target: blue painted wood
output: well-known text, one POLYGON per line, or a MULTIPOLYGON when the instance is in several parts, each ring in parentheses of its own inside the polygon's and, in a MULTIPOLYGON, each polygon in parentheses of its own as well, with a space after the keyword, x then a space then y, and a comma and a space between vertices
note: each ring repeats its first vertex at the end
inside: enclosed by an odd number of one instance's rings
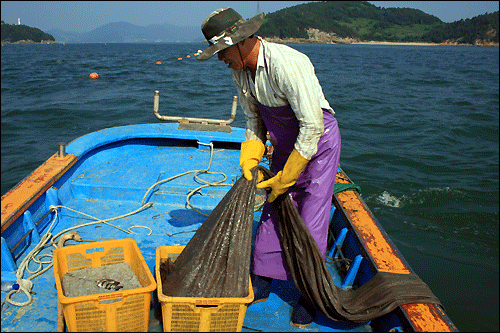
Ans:
POLYGON ((353 286, 354 278, 355 280, 357 273, 358 275, 359 268, 363 259, 362 255, 357 255, 349 268, 344 281, 342 285, 342 288, 347 289, 353 286))
POLYGON ((185 140, 197 140, 203 143, 209 143, 214 141, 239 143, 244 140, 244 130, 239 128, 233 128, 233 133, 215 132, 178 130, 178 123, 160 123, 156 124, 140 124, 109 128, 105 129, 85 135, 71 142, 66 148, 66 153, 81 156, 101 146, 119 141, 134 139, 162 139, 185 140))
POLYGON ((13 272, 17 270, 17 266, 15 263, 12 255, 6 241, 2 236, 1 239, 1 263, 2 277, 2 281, 4 281, 4 274, 8 273, 9 272, 13 272))

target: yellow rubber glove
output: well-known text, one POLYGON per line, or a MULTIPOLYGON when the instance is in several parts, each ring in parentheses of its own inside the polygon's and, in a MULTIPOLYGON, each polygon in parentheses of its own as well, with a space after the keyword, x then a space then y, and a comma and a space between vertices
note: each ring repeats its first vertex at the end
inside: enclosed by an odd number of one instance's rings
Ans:
MULTIPOLYGON (((255 140, 249 140, 242 142, 241 146, 240 159, 240 165, 242 169, 244 177, 248 180, 252 180, 251 169, 259 164, 263 156, 265 151, 265 147, 263 143, 259 141, 255 140)), ((259 171, 259 179, 261 179, 261 174, 259 171)))
POLYGON ((309 161, 310 160, 303 157, 294 149, 287 160, 283 169, 283 170, 278 172, 275 177, 271 178, 267 180, 257 184, 256 188, 271 188, 272 191, 268 198, 268 202, 273 202, 278 196, 286 192, 289 187, 295 184, 300 175, 305 168, 309 161))

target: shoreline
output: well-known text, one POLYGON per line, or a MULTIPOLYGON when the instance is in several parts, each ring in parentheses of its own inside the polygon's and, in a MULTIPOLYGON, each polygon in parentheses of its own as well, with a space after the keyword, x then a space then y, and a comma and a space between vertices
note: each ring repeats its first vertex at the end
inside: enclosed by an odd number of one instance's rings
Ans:
POLYGON ((389 42, 369 41, 365 41, 361 42, 355 42, 350 44, 370 45, 397 45, 395 46, 402 45, 423 46, 429 46, 446 45, 441 43, 436 43, 416 42, 389 42))
POLYGON ((422 46, 459 46, 482 47, 499 47, 499 44, 497 43, 478 44, 475 45, 471 44, 466 44, 462 43, 462 44, 454 42, 452 43, 449 42, 441 43, 415 42, 389 42, 369 41, 365 41, 361 42, 354 42, 349 44, 372 45, 394 45, 399 46, 403 45, 422 46))
MULTIPOLYGON (((351 39, 340 41, 324 41, 311 39, 297 38, 288 38, 284 39, 278 38, 262 38, 269 42, 285 44, 335 44, 358 45, 380 45, 403 46, 454 46, 477 47, 499 47, 499 43, 490 42, 486 43, 467 44, 447 41, 443 43, 415 42, 400 42, 378 41, 362 41, 351 39)), ((31 40, 22 40, 15 42, 6 42, 2 41, 0 45, 21 45, 44 44, 60 44, 59 42, 53 41, 43 40, 40 42, 34 42, 31 40)))
POLYGON ((43 40, 39 42, 35 42, 31 40, 19 40, 21 41, 11 42, 5 41, 1 41, 1 45, 16 45, 37 44, 59 44, 58 42, 49 40, 43 40))
POLYGON ((262 38, 269 42, 286 44, 291 43, 298 43, 321 44, 335 44, 358 45, 381 45, 404 46, 455 46, 478 47, 499 47, 499 43, 489 42, 483 42, 479 40, 474 44, 459 43, 455 41, 448 40, 444 42, 440 43, 424 42, 400 42, 378 41, 363 41, 355 39, 350 38, 329 40, 297 38, 286 38, 284 39, 273 37, 269 38, 262 38))

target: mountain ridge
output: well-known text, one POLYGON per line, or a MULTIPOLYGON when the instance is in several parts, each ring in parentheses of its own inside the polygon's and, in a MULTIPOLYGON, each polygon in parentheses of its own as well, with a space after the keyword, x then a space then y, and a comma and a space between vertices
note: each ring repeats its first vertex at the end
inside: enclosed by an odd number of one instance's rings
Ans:
POLYGON ((166 23, 162 24, 154 24, 147 26, 140 26, 125 22, 111 22, 88 32, 82 33, 64 31, 59 29, 53 29, 48 31, 55 38, 57 42, 66 43, 161 43, 184 42, 200 42, 204 40, 203 36, 199 27, 185 26, 181 27, 166 23))

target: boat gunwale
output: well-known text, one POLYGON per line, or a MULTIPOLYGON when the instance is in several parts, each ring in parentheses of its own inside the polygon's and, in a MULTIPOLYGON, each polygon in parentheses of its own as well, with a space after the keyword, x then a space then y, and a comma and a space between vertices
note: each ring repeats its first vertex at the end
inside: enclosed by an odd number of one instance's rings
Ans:
POLYGON ((66 148, 67 153, 80 157, 98 148, 115 142, 133 139, 161 139, 184 140, 195 140, 200 142, 200 144, 209 144, 212 142, 218 142, 222 141, 226 142, 241 143, 243 139, 244 130, 240 128, 233 128, 233 133, 189 130, 183 130, 178 128, 176 123, 149 123, 145 124, 139 124, 118 126, 107 128, 86 134, 70 142, 66 148))
MULTIPOLYGON (((333 203, 338 211, 342 216, 349 230, 353 231, 356 235, 355 239, 361 252, 370 262, 370 266, 377 271, 381 271, 406 274, 411 273, 416 274, 413 270, 402 254, 388 235, 357 191, 348 191, 349 200, 357 201, 356 205, 360 208, 368 213, 369 219, 368 223, 372 223, 380 232, 382 237, 377 239, 380 242, 385 242, 394 251, 390 254, 402 262, 405 268, 404 270, 394 270, 381 268, 376 261, 378 252, 371 251, 367 248, 367 244, 362 240, 366 239, 360 231, 354 220, 353 216, 359 215, 360 211, 354 209, 350 210, 343 205, 343 197, 348 193, 342 192, 334 194, 333 203)), ((459 331, 440 305, 436 304, 409 303, 398 306, 398 310, 403 314, 411 328, 415 331, 429 332, 436 331, 459 331)), ((336 183, 352 183, 352 181, 339 166, 339 172, 337 175, 336 183)), ((384 256, 384 259, 379 261, 385 261, 388 257, 384 256)), ((367 222, 365 218, 364 222, 367 222)))

